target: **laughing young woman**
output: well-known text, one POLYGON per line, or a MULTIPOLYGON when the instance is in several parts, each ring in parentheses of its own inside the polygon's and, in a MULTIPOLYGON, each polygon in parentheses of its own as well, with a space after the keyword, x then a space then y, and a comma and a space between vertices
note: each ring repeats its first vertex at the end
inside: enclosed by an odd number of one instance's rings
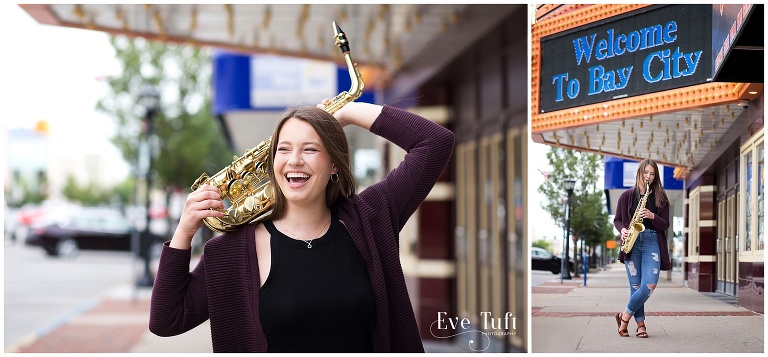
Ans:
POLYGON ((220 217, 223 206, 219 190, 206 184, 189 195, 180 222, 172 239, 163 249, 151 300, 150 330, 161 337, 184 333, 210 318, 213 352, 424 352, 399 259, 399 233, 408 219, 425 198, 446 166, 453 149, 454 138, 452 132, 422 117, 393 107, 352 102, 330 115, 322 110, 323 105, 287 110, 277 123, 270 151, 270 178, 276 194, 272 213, 262 222, 254 223, 212 239, 208 242, 197 266, 190 273, 191 239, 206 217, 220 217), (350 124, 364 128, 400 146, 408 152, 403 162, 381 181, 357 194, 346 137, 342 128, 350 124))

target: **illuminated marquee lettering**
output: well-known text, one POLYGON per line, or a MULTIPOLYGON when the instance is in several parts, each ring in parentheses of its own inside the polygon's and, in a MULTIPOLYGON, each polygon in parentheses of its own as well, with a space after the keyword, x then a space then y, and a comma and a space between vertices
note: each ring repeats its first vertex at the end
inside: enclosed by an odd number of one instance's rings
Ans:
POLYGON ((563 88, 562 84, 567 82, 567 94, 570 99, 574 99, 579 95, 580 86, 579 81, 575 79, 568 81, 568 73, 564 74, 553 76, 553 80, 552 84, 556 84, 556 101, 563 101, 563 88))
MULTIPOLYGON (((604 25, 601 30, 578 35, 568 40, 572 43, 575 62, 577 67, 586 64, 593 64, 585 69, 586 73, 555 72, 550 78, 554 103, 567 103, 585 100, 580 98, 581 81, 586 81, 586 95, 604 100, 602 94, 621 90, 613 96, 626 95, 632 82, 645 81, 647 85, 693 75, 699 66, 703 51, 697 48, 693 51, 686 52, 679 46, 671 47, 678 39, 679 28, 677 21, 671 20, 636 29, 617 31, 622 25, 604 25), (632 70, 636 67, 643 72, 638 76, 632 77, 632 70), (621 59, 623 55, 632 59, 621 59), (632 79, 638 77, 642 79, 632 79)), ((633 84, 631 90, 637 90, 638 84, 633 84)))
POLYGON ((606 30, 607 38, 599 40, 595 46, 596 34, 581 37, 573 40, 576 62, 579 66, 583 58, 589 64, 594 48, 595 59, 602 60, 622 55, 626 52, 634 52, 672 43, 677 39, 677 35, 673 34, 677 31, 677 23, 674 21, 670 21, 664 25, 658 24, 625 34, 615 35, 614 29, 606 30))
MULTIPOLYGON (((744 22, 749 11, 753 5, 751 4, 743 4, 739 10, 734 21, 731 24, 730 29, 723 40, 718 52, 716 53, 714 65, 715 69, 719 69, 724 59, 725 55, 729 50, 734 40, 736 35, 739 31, 744 23, 744 22)), ((722 14, 722 7, 721 9, 721 16, 722 14)))
POLYGON ((695 72, 701 57, 702 51, 690 53, 681 53, 679 47, 672 53, 670 49, 655 52, 649 55, 644 62, 643 67, 643 77, 647 82, 652 83, 691 75, 695 72), (658 74, 654 76, 651 72, 651 66, 657 62, 661 62, 661 71, 653 71, 658 74))
POLYGON ((589 83, 590 83, 588 95, 592 95, 604 92, 609 92, 626 88, 630 78, 633 66, 618 69, 614 71, 610 70, 606 71, 602 66, 599 65, 594 67, 589 68, 589 83))

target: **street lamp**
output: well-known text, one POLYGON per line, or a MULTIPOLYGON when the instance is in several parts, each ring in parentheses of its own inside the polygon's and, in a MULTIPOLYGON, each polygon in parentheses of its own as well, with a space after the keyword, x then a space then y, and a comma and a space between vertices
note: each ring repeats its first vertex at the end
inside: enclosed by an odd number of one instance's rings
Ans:
POLYGON ((569 264, 569 252, 570 230, 570 214, 571 198, 574 188, 575 184, 575 180, 571 179, 565 179, 565 186, 567 193, 567 201, 565 233, 565 252, 563 262, 562 261, 563 266, 561 269, 561 280, 571 280, 572 278, 570 273, 569 264))
POLYGON ((150 191, 152 184, 152 160, 153 156, 152 143, 152 138, 154 131, 153 119, 159 108, 160 96, 158 91, 153 85, 145 85, 141 90, 139 97, 139 103, 145 108, 145 126, 146 134, 144 139, 146 147, 146 158, 147 166, 145 174, 146 189, 145 193, 146 197, 145 203, 146 207, 146 223, 140 238, 139 252, 144 261, 144 272, 137 282, 137 286, 148 287, 152 287, 154 282, 150 269, 150 253, 151 239, 149 227, 150 225, 150 191))

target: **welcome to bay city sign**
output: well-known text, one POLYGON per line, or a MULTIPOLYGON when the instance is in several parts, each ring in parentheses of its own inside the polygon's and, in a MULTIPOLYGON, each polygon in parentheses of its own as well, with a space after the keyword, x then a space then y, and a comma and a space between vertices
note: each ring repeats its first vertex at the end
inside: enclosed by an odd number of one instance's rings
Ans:
POLYGON ((543 38, 541 42, 542 60, 540 88, 540 109, 541 113, 659 91, 711 81, 711 23, 712 5, 669 5, 644 9, 565 33, 543 38))

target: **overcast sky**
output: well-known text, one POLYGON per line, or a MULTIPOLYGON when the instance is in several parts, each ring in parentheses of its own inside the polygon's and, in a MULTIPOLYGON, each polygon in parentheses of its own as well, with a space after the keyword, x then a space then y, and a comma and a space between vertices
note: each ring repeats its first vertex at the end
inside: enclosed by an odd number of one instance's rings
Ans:
POLYGON ((528 177, 529 181, 528 190, 528 205, 529 243, 545 237, 550 240, 556 236, 559 240, 563 235, 563 230, 557 226, 548 213, 541 207, 541 203, 546 201, 545 195, 538 193, 537 188, 546 181, 540 171, 548 172, 552 170, 545 153, 549 151, 550 146, 536 143, 529 141, 528 154, 528 177))
MULTIPOLYGON (((33 128, 39 120, 48 121, 50 130, 49 141, 50 153, 71 157, 100 152, 123 163, 119 152, 109 140, 115 129, 114 119, 95 111, 95 103, 106 93, 107 85, 97 79, 119 73, 119 64, 115 58, 106 33, 39 24, 17 5, 9 3, 0 3, 0 37, 3 48, 0 66, 0 79, 3 105, 0 109, 4 130, 12 128, 33 128)), ((128 165, 122 163, 113 173, 117 176, 128 176, 128 165)), ((3 165, 5 161, 7 147, 3 145, 3 165)))

